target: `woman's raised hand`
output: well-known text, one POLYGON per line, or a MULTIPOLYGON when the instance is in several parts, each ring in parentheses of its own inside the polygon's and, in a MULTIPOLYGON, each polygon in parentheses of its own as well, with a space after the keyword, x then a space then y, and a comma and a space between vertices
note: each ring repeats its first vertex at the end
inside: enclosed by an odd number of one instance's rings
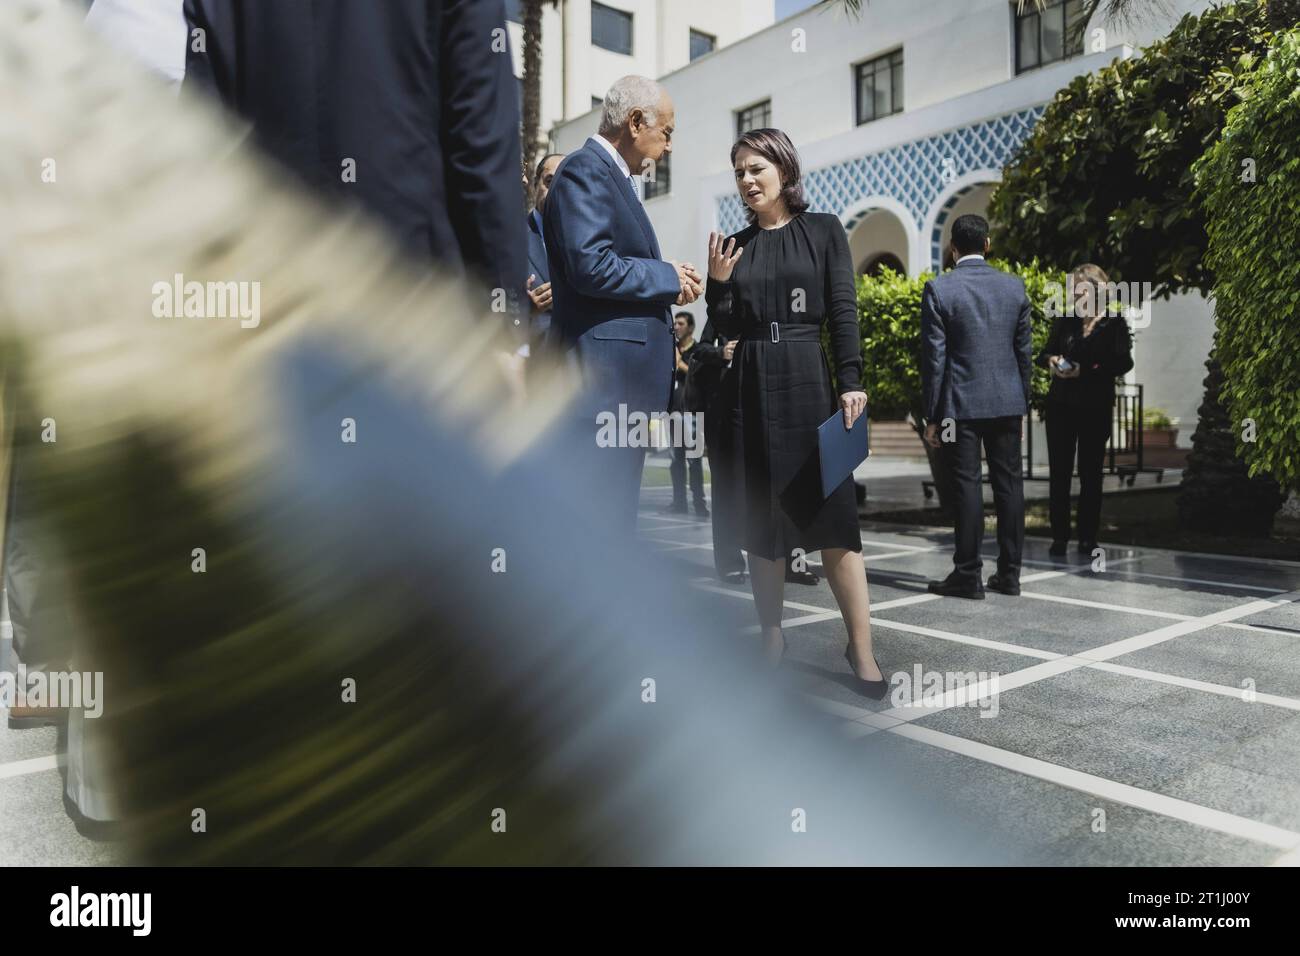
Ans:
POLYGON ((737 248, 735 238, 728 240, 720 232, 710 232, 709 241, 709 263, 708 272, 711 279, 722 282, 729 281, 736 263, 743 252, 743 247, 737 248))

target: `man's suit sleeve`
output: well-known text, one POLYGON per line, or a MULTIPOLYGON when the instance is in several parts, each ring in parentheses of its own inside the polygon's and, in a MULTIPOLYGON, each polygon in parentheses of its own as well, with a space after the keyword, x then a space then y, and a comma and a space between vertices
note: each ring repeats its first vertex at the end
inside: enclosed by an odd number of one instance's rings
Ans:
POLYGON ((921 315, 922 354, 921 359, 922 393, 923 408, 927 423, 937 422, 940 410, 941 390, 946 370, 946 327, 937 295, 932 281, 926 283, 922 294, 921 315))
POLYGON ((612 213, 623 200, 612 191, 610 178, 603 173, 590 175, 568 162, 557 174, 547 198, 545 220, 549 256, 564 258, 567 281, 582 295, 593 298, 658 303, 671 306, 682 292, 676 269, 664 260, 620 256, 614 249, 612 213))
POLYGON ((511 56, 493 49, 494 31, 506 29, 504 0, 443 0, 440 50, 434 51, 440 75, 441 111, 439 134, 444 164, 449 216, 466 269, 498 288, 506 290, 516 319, 523 315, 522 300, 527 278, 527 242, 520 168, 519 116, 511 56))
POLYGON ((1017 323, 1015 345, 1027 411, 1030 406, 1032 391, 1032 336, 1031 307, 1026 293, 1022 286, 1020 310, 1017 323))

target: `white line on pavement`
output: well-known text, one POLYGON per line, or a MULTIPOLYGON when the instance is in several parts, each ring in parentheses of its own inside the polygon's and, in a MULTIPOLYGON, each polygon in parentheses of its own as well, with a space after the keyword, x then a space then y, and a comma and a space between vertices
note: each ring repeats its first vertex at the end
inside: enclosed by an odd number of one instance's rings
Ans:
POLYGON ((1288 851, 1300 849, 1300 833, 1125 784, 956 736, 909 724, 892 728, 888 732, 1089 794, 1206 828, 1288 851))
POLYGON ((33 758, 0 764, 0 779, 16 777, 59 768, 59 759, 52 755, 43 757, 33 758))

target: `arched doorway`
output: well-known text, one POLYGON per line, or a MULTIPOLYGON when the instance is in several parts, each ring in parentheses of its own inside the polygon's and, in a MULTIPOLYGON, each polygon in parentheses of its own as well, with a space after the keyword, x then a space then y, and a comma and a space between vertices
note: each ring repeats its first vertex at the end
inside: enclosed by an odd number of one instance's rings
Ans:
POLYGON ((860 274, 875 277, 888 270, 900 275, 907 275, 906 266, 898 256, 890 252, 880 252, 869 258, 861 265, 860 274))
POLYGON ((951 238, 952 223, 962 215, 975 214, 987 217, 990 199, 997 184, 999 175, 997 171, 981 171, 969 175, 954 183, 949 191, 939 199, 932 208, 927 231, 930 243, 930 267, 938 270, 944 267, 946 254, 951 238))
POLYGON ((909 274, 913 233, 895 209, 884 205, 863 208, 846 221, 851 256, 857 273, 875 275, 887 267, 903 275, 909 274))

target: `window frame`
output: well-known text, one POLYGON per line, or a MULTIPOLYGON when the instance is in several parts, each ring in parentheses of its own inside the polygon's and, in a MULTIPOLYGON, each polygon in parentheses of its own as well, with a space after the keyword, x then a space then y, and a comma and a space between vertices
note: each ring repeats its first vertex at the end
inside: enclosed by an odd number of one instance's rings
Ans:
POLYGON ((599 49, 619 55, 633 56, 635 48, 634 21, 634 12, 626 11, 597 0, 591 0, 591 34, 590 39, 591 45, 599 49), (598 42, 596 34, 597 13, 598 9, 614 14, 621 18, 625 18, 627 26, 627 50, 607 46, 598 42))
POLYGON ((906 88, 904 81, 905 59, 903 46, 853 64, 854 102, 854 122, 855 128, 904 112, 906 88), (873 78, 885 72, 890 75, 890 107, 888 112, 881 114, 875 112, 874 82, 871 100, 872 115, 864 118, 863 80, 869 69, 873 78), (878 67, 884 63, 884 70, 878 67))
POLYGON ((690 41, 689 52, 690 57, 689 62, 693 62, 697 59, 703 56, 709 55, 717 50, 717 37, 704 31, 693 28, 689 28, 690 41), (707 39, 710 44, 709 50, 696 56, 694 52, 693 45, 694 41, 697 36, 707 39))
POLYGON ((656 176, 653 182, 647 179, 642 174, 642 198, 644 202, 670 195, 672 183, 671 152, 665 152, 655 166, 656 176))
POLYGON ((1045 0, 1044 10, 1027 6, 1023 13, 1014 2, 1010 7, 1012 22, 1011 36, 1014 72, 1016 76, 1059 63, 1084 55, 1086 30, 1082 31, 1074 44, 1070 44, 1070 33, 1074 25, 1074 20, 1071 16, 1071 7, 1076 17, 1083 12, 1083 0, 1045 0), (1059 12, 1062 56, 1045 60, 1043 48, 1043 21, 1045 16, 1059 12), (1021 24, 1035 22, 1035 61, 1027 66, 1022 56, 1021 35, 1021 24))
POLYGON ((772 102, 770 97, 755 102, 747 106, 734 111, 736 134, 737 138, 750 130, 771 127, 772 123, 772 102), (743 124, 741 118, 761 108, 765 111, 766 121, 761 125, 743 124))

